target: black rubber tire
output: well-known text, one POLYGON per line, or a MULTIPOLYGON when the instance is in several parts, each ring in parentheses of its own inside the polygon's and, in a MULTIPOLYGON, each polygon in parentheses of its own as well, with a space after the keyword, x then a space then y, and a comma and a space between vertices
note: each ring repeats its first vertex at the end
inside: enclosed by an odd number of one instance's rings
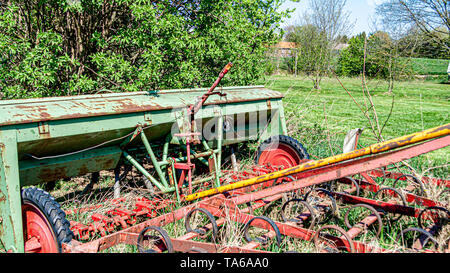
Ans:
POLYGON ((258 163, 261 154, 267 146, 273 143, 279 142, 289 146, 295 150, 301 159, 309 159, 309 155, 306 149, 300 142, 293 138, 289 136, 283 135, 278 135, 270 137, 260 144, 257 151, 257 156, 255 160, 256 163, 258 163))
POLYGON ((73 239, 74 235, 70 229, 70 225, 69 221, 65 218, 66 214, 61 208, 60 204, 47 192, 39 188, 33 187, 22 189, 21 195, 22 197, 22 202, 26 201, 33 204, 38 207, 47 219, 55 235, 58 248, 59 252, 62 252, 62 243, 69 243, 73 239))

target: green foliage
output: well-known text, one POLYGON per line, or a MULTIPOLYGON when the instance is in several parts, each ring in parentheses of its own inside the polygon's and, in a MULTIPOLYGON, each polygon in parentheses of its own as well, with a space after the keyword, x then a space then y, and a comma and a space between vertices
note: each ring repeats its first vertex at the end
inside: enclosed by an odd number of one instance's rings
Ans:
POLYGON ((345 49, 343 49, 340 55, 338 65, 338 73, 345 76, 349 76, 360 75, 362 72, 364 64, 364 45, 365 33, 363 33, 353 37, 349 40, 349 46, 345 49))
POLYGON ((76 1, 11 1, 9 6, 0 6, 0 89, 4 99, 98 93, 106 89, 118 92, 155 89, 201 87, 210 86, 223 66, 231 61, 235 65, 223 81, 223 85, 246 85, 254 83, 270 68, 264 58, 267 47, 276 43, 280 39, 279 25, 283 18, 289 16, 290 10, 279 13, 278 9, 284 0, 218 0, 152 1, 130 0, 100 1, 96 0, 76 1))
POLYGON ((327 38, 327 34, 324 32, 319 30, 316 26, 309 24, 301 26, 295 26, 287 33, 286 38, 287 41, 296 43, 298 45, 297 52, 297 57, 293 56, 289 64, 291 71, 295 71, 295 65, 297 65, 297 71, 300 71, 311 77, 314 84, 314 88, 319 89, 320 79, 328 73, 331 59, 330 42, 327 38))
POLYGON ((45 32, 37 34, 37 44, 33 47, 30 42, 19 41, 3 47, 2 44, 2 49, 8 48, 2 54, 8 53, 8 57, 4 57, 1 65, 0 80, 2 84, 2 88, 3 96, 10 98, 35 97, 40 97, 52 95, 64 95, 57 90, 53 91, 52 89, 58 81, 59 74, 64 73, 66 66, 71 62, 67 55, 62 54, 62 50, 60 46, 61 40, 60 36, 51 32, 45 32))
POLYGON ((367 77, 388 79, 393 80, 397 80, 410 74, 410 66, 408 60, 400 57, 399 47, 397 42, 392 40, 386 32, 377 32, 367 37, 365 32, 351 38, 349 42, 349 47, 343 49, 339 57, 337 70, 338 74, 346 76, 359 76, 364 72, 367 77))
POLYGON ((286 40, 288 41, 297 43, 298 47, 298 58, 297 62, 298 70, 308 73, 312 73, 318 71, 325 72, 327 69, 329 61, 329 53, 328 49, 329 43, 327 40, 325 33, 319 31, 318 28, 312 25, 306 25, 302 26, 293 27, 293 30, 286 35, 286 40))
POLYGON ((450 50, 447 48, 450 48, 450 38, 446 38, 445 35, 437 33, 433 33, 434 36, 440 36, 440 42, 430 38, 426 34, 415 28, 412 28, 405 36, 399 39, 400 52, 401 52, 403 57, 423 58, 434 59, 450 59, 450 50), (448 45, 446 46, 442 46, 442 42, 448 45))
MULTIPOLYGON (((438 43, 431 39, 423 39, 419 44, 414 55, 411 56, 418 57, 422 57, 434 59, 450 59, 450 50, 449 50, 444 47, 443 47, 438 43)), ((442 41, 444 42, 448 45, 447 48, 450 48, 450 38, 447 39, 442 41)))

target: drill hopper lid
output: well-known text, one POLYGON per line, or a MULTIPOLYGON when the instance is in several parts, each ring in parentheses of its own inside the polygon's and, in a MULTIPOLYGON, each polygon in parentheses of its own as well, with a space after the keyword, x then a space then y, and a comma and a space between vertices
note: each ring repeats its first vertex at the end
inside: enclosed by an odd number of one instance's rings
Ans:
MULTIPOLYGON (((74 119, 88 117, 154 111, 177 108, 182 108, 193 103, 193 101, 207 91, 206 87, 197 89, 188 89, 166 90, 103 94, 45 98, 31 99, 9 100, 0 101, 0 126, 40 122, 53 120, 74 119)), ((204 105, 234 103, 263 100, 279 99, 284 96, 279 92, 267 89, 263 86, 247 86, 245 87, 225 87, 217 90, 228 94, 225 96, 211 96, 204 105)))

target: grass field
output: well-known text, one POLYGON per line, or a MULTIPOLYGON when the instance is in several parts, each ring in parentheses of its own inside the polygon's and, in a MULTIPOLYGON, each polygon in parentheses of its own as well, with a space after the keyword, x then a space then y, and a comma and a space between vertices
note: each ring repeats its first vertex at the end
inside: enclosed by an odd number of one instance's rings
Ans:
MULTIPOLYGON (((365 104, 369 105, 368 99, 363 93, 361 80, 356 78, 344 78, 340 79, 343 85, 353 97, 359 106, 354 102, 352 98, 335 78, 323 78, 320 90, 313 90, 311 81, 307 77, 281 76, 272 76, 265 80, 265 87, 285 93, 284 105, 288 122, 289 134, 295 137, 305 144, 310 152, 320 157, 328 156, 334 153, 342 152, 343 139, 348 131, 355 128, 365 128, 359 142, 364 146, 375 143, 376 139, 371 129, 369 121, 363 114, 359 107, 365 108, 365 104), (330 138, 331 145, 327 143, 330 138)), ((387 83, 379 80, 367 81, 368 89, 372 97, 381 127, 385 124, 382 134, 385 140, 420 131, 445 124, 450 122, 450 85, 433 82, 418 81, 397 82, 392 93, 388 93, 387 83)), ((425 156, 429 165, 447 164, 450 148, 436 151, 425 156)), ((370 117, 374 119, 373 112, 369 111, 370 117)))
POLYGON ((416 58, 415 58, 411 58, 411 66, 413 73, 417 74, 418 75, 447 75, 447 69, 449 64, 449 60, 439 59, 416 58))

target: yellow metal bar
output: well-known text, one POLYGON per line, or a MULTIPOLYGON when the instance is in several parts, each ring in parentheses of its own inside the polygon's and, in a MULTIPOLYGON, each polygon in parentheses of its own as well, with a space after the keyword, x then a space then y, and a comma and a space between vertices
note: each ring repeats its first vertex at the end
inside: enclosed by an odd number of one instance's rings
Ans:
POLYGON ((192 194, 185 197, 185 201, 191 201, 197 199, 232 190, 253 185, 259 183, 294 174, 304 171, 356 158, 367 155, 374 154, 386 151, 427 140, 448 135, 450 134, 450 122, 449 124, 443 125, 420 132, 400 137, 372 145, 368 147, 330 157, 323 159, 308 162, 289 168, 279 171, 244 180, 234 183, 192 194))

